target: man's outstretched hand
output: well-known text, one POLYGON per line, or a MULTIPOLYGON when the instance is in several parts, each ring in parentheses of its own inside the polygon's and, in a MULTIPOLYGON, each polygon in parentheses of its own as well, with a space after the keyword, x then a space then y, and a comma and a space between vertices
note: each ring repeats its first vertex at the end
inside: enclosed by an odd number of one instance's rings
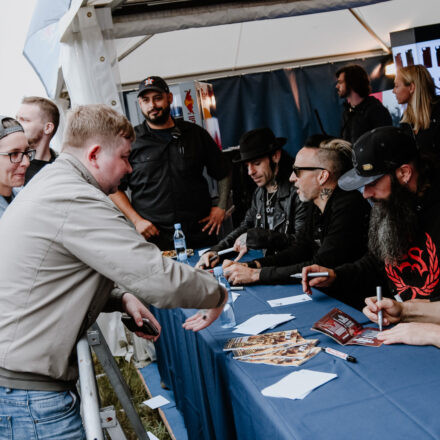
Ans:
POLYGON ((188 318, 182 325, 184 329, 189 330, 195 331, 199 331, 207 327, 213 323, 221 314, 226 303, 228 298, 228 293, 226 289, 224 289, 225 297, 223 304, 220 306, 215 308, 203 310, 198 311, 196 314, 188 318))
POLYGON ((217 207, 212 207, 209 216, 206 217, 200 220, 199 223, 206 223, 202 230, 203 231, 209 230, 207 235, 211 235, 214 231, 218 236, 223 221, 225 217, 225 210, 221 208, 217 207))

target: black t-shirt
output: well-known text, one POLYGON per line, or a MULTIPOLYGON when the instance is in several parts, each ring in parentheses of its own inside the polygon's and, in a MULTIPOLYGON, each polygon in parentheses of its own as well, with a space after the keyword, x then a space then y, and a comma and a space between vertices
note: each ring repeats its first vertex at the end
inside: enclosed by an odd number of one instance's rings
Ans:
POLYGON ((134 171, 123 179, 119 188, 123 190, 130 188, 133 208, 144 218, 148 219, 160 229, 173 227, 174 223, 179 222, 186 231, 185 225, 192 225, 208 215, 211 208, 211 200, 207 181, 203 175, 204 168, 213 179, 220 180, 227 176, 229 172, 229 164, 208 132, 194 123, 179 120, 175 122, 175 127, 164 130, 152 130, 145 122, 135 128, 136 140, 133 144, 129 160, 134 171))
POLYGON ((31 161, 29 166, 26 171, 25 180, 24 186, 25 185, 43 168, 43 167, 51 163, 56 159, 57 155, 51 148, 50 150, 51 156, 49 161, 45 161, 37 159, 35 159, 31 161))

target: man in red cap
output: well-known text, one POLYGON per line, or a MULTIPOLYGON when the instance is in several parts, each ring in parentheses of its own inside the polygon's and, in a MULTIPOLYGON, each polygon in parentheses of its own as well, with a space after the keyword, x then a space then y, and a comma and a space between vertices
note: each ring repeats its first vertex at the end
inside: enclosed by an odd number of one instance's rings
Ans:
POLYGON ((173 97, 166 82, 161 77, 151 76, 142 81, 139 86, 138 103, 146 120, 135 128, 136 137, 129 159, 133 172, 124 179, 117 193, 111 196, 113 201, 146 239, 164 250, 173 248, 174 223, 180 223, 186 236, 187 245, 194 248, 208 245, 214 242, 225 216, 225 210, 230 188, 230 167, 212 138, 207 131, 193 123, 174 119, 169 112, 173 97), (203 173, 205 167, 209 176, 219 181, 219 201, 217 206, 212 206, 208 185, 203 173), (128 188, 131 192, 131 202, 124 192, 128 188))

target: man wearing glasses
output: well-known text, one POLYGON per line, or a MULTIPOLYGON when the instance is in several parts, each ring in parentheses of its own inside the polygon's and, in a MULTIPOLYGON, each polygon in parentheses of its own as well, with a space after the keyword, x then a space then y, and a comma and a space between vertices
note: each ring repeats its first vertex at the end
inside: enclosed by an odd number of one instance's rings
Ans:
MULTIPOLYGON (((271 284, 290 284, 296 281, 291 275, 302 271, 302 267, 322 261, 326 261, 325 267, 334 267, 342 262, 354 261, 365 253, 367 242, 367 236, 370 207, 359 191, 345 192, 338 188, 337 183, 340 176, 351 167, 351 145, 347 142, 339 139, 335 139, 315 147, 307 146, 298 151, 290 180, 296 188, 301 202, 311 202, 307 212, 304 230, 295 237, 296 241, 292 246, 274 255, 265 257, 249 263, 234 263, 226 260, 223 264, 228 281, 234 284, 258 283, 271 284)), ((352 306, 360 307, 363 299, 353 297, 352 306)))
POLYGON ((252 203, 240 225, 226 237, 202 256, 197 267, 212 267, 218 263, 218 252, 233 246, 235 251, 239 252, 236 262, 247 252, 248 248, 259 249, 265 249, 270 254, 277 250, 287 247, 293 236, 303 225, 305 212, 305 208, 298 198, 295 188, 289 183, 289 177, 292 160, 286 152, 282 151, 282 147, 286 142, 286 138, 277 138, 269 128, 259 128, 245 133, 240 140, 240 158, 234 162, 245 164, 249 175, 257 186, 252 199, 252 203))
POLYGON ((22 126, 14 119, 3 116, 0 116, 0 218, 15 196, 19 188, 24 184, 26 171, 35 155, 35 150, 30 149, 22 126))

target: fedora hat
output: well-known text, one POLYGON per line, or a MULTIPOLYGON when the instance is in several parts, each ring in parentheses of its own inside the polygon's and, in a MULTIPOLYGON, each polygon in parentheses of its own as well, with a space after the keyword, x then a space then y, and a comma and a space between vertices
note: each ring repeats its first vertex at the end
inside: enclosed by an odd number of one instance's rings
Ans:
POLYGON ((273 154, 274 152, 278 150, 286 143, 287 139, 281 137, 277 139, 271 129, 267 128, 259 128, 247 132, 243 134, 239 142, 240 146, 240 158, 232 161, 235 163, 242 163, 273 154))

